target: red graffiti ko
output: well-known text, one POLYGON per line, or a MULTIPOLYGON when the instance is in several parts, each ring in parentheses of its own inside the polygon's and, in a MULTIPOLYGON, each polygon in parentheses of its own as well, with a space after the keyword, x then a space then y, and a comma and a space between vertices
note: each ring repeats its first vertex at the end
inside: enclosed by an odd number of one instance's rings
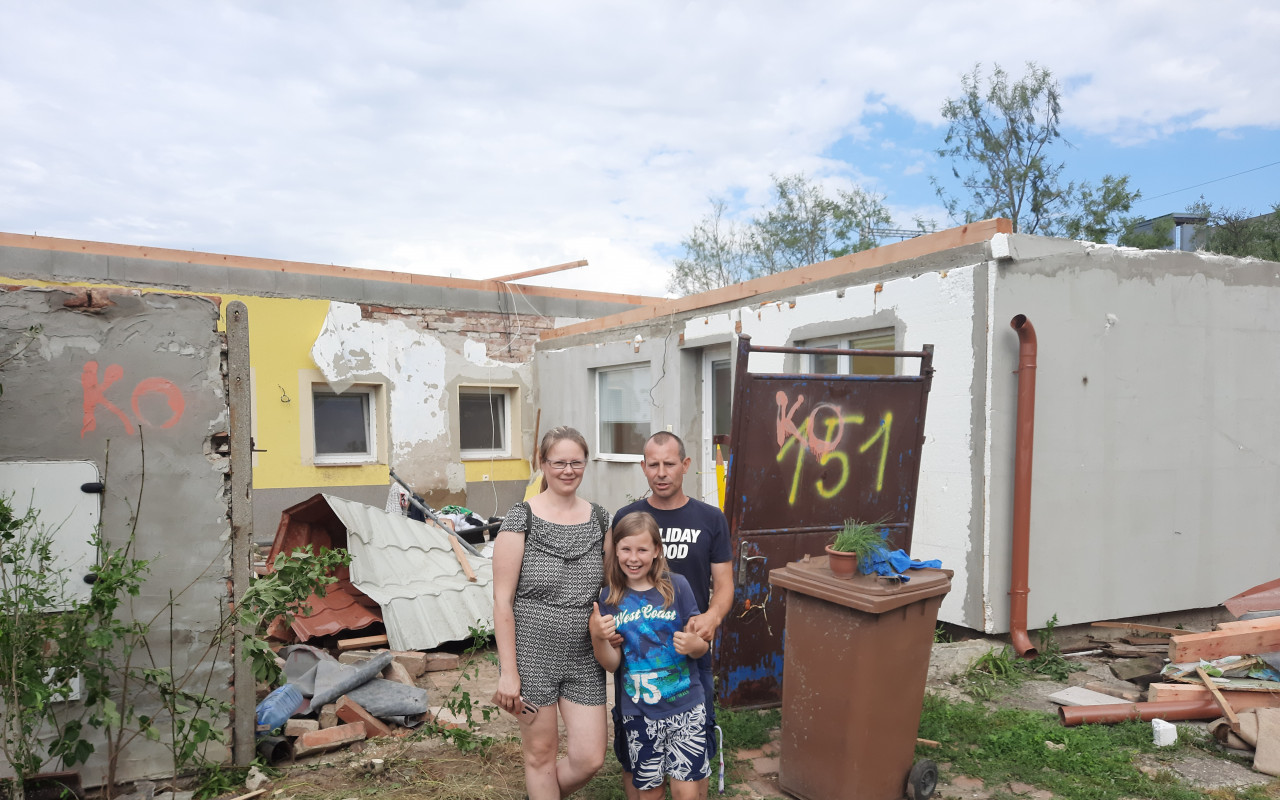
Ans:
MULTIPOLYGON (((150 377, 138 382, 130 396, 130 406, 139 423, 143 423, 164 429, 172 427, 179 421, 185 410, 185 400, 180 389, 172 381, 157 377, 150 377), (164 397, 170 409, 170 416, 164 423, 157 426, 142 415, 139 400, 149 394, 158 394, 164 397)), ((136 428, 123 411, 106 396, 106 391, 124 375, 123 368, 117 364, 106 365, 100 384, 98 374, 99 362, 89 361, 84 365, 81 378, 83 397, 83 419, 81 436, 96 429, 96 410, 100 405, 116 416, 130 435, 136 428)))

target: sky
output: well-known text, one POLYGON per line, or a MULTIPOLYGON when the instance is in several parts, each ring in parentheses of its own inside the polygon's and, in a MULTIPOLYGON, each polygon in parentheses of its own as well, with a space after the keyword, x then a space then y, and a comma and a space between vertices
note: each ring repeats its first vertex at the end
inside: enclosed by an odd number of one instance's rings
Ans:
POLYGON ((0 231, 480 279, 584 259, 589 266, 528 281, 545 285, 662 296, 681 242, 719 197, 744 221, 768 203, 772 176, 801 172, 832 191, 854 185, 882 195, 900 228, 920 217, 952 226, 929 181, 949 174, 949 163, 934 155, 947 131, 939 109, 975 64, 999 64, 1018 77, 1030 60, 1050 69, 1062 85, 1065 177, 1096 182, 1105 174, 1127 174, 1144 196, 1132 211, 1147 218, 1184 209, 1202 195, 1212 204, 1262 213, 1280 198, 1280 3, 1183 0, 1104 2, 705 2, 484 2, 121 0, 112 3, 0 0, 0 231))

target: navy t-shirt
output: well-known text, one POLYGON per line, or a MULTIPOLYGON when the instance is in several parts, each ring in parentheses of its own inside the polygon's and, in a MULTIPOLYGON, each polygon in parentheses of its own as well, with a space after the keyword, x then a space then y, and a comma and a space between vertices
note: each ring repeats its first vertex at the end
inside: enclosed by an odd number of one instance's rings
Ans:
POLYGON ((640 592, 628 590, 615 607, 607 603, 609 588, 601 589, 600 610, 603 615, 613 614, 617 632, 623 636, 622 661, 618 670, 621 692, 616 698, 623 715, 660 719, 688 710, 704 700, 704 693, 694 660, 675 651, 674 634, 684 629, 688 619, 698 613, 687 581, 679 574, 670 574, 676 598, 670 607, 663 608, 663 598, 656 588, 640 592))
POLYGON ((646 497, 619 510, 613 518, 613 527, 628 513, 643 511, 653 515, 659 527, 667 561, 671 570, 687 579, 700 613, 707 610, 710 597, 710 564, 729 562, 732 558, 727 521, 721 509, 690 497, 682 508, 667 510, 653 508, 646 497))

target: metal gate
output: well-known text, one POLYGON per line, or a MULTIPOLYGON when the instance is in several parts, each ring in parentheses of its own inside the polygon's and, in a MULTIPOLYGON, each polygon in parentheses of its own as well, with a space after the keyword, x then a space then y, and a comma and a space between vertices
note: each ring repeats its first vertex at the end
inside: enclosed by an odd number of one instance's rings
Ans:
POLYGON ((731 441, 733 446, 726 491, 726 507, 735 557, 735 602, 722 627, 716 665, 717 697, 724 707, 759 707, 780 704, 783 674, 782 652, 785 593, 772 593, 767 572, 810 554, 818 555, 847 518, 881 523, 890 530, 890 547, 910 550, 927 399, 931 383, 933 345, 925 345, 923 351, 888 351, 752 346, 748 335, 739 336, 735 367, 731 441), (918 363, 918 375, 838 375, 801 372, 806 356, 838 356, 901 359, 902 373, 918 363), (784 372, 748 372, 751 354, 782 356, 784 372))

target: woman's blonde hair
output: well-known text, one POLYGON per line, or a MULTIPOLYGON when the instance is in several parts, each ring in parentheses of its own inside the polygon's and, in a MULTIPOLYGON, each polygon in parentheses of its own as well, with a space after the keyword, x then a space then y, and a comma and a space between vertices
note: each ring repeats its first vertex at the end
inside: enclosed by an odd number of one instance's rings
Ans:
POLYGON ((649 535, 657 553, 651 565, 648 577, 663 598, 663 608, 670 607, 674 601, 675 593, 668 569, 658 524, 653 516, 646 512, 638 511, 627 514, 614 527, 612 546, 606 569, 606 579, 609 591, 606 603, 617 607, 630 587, 617 557, 617 547, 622 540, 634 536, 649 535))
MULTIPOLYGON (((584 455, 584 459, 589 457, 589 447, 583 435, 575 428, 568 426, 558 426, 547 431, 540 442, 538 464, 541 471, 551 448, 557 443, 563 440, 571 441, 581 447, 584 455)), ((549 486, 544 472, 541 483, 540 491, 546 491, 549 486)))

